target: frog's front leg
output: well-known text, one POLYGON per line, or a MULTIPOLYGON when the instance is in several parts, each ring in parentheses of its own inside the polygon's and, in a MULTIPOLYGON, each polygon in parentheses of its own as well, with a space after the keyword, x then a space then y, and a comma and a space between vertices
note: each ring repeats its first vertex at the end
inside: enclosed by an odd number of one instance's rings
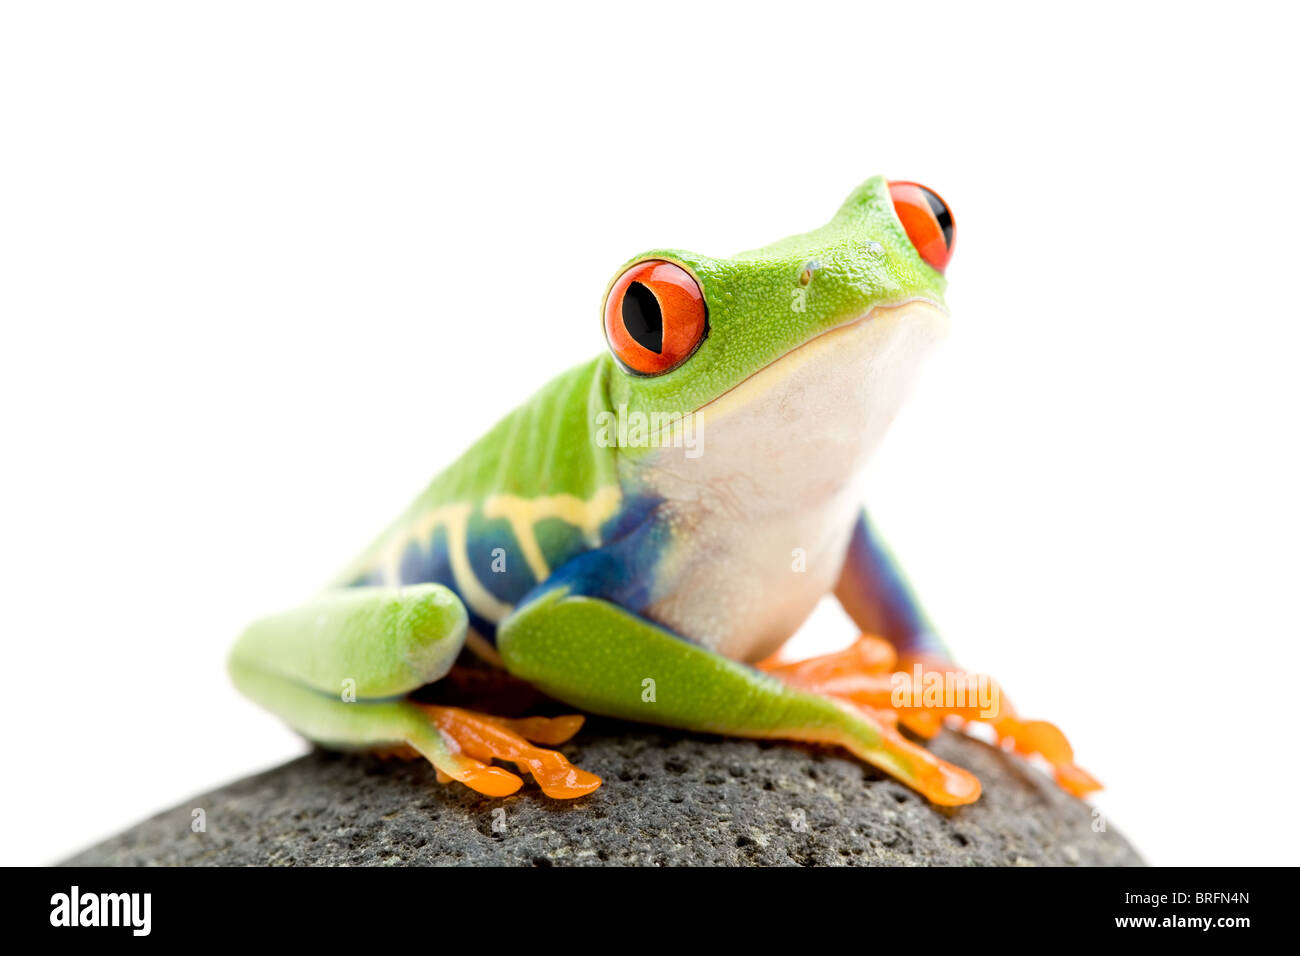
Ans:
POLYGON ((891 725, 875 720, 870 713, 819 694, 806 692, 701 647, 607 600, 574 593, 566 586, 554 586, 541 591, 521 605, 498 629, 497 646, 509 670, 557 699, 581 709, 610 716, 692 730, 745 737, 786 739, 839 745, 942 805, 964 805, 977 799, 981 788, 976 778, 905 739, 891 725))
POLYGON ((937 733, 946 717, 991 725, 998 738, 1023 755, 1039 754, 1053 767, 1055 779, 1066 790, 1079 796, 1100 789, 1100 783, 1075 763, 1072 748, 1063 733, 1051 722, 1020 719, 998 686, 985 677, 964 672, 952 662, 894 560, 864 515, 859 516, 835 594, 865 636, 845 651, 791 664, 763 662, 760 668, 795 686, 837 697, 889 719, 891 715, 913 732, 929 737, 937 733), (962 691, 949 700, 948 688, 962 691), (944 693, 929 693, 928 688, 945 688, 944 693))
POLYGON ((419 704, 406 695, 445 676, 465 641, 468 614, 455 594, 441 585, 427 584, 398 588, 369 587, 332 590, 293 610, 262 619, 245 630, 230 655, 229 668, 234 683, 244 694, 273 712, 307 738, 335 749, 412 750, 432 762, 442 780, 451 778, 490 796, 505 796, 520 789, 522 778, 490 763, 494 758, 511 762, 533 774, 546 794, 561 798, 581 796, 600 786, 600 778, 572 766, 561 754, 534 746, 529 740, 554 745, 570 737, 581 725, 581 717, 511 721, 456 708, 419 704))

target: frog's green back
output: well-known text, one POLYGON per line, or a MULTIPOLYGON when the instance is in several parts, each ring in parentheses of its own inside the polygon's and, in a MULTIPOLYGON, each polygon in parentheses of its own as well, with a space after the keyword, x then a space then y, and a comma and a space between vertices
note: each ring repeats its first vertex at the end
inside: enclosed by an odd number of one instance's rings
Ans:
POLYGON ((566 371, 545 385, 530 399, 504 417, 456 461, 438 475, 411 506, 417 513, 452 502, 480 500, 494 494, 508 494, 531 499, 564 492, 585 500, 592 498, 597 490, 616 482, 613 449, 598 448, 592 440, 592 424, 598 414, 608 408, 607 387, 612 362, 605 355, 566 371))
POLYGON ((599 544, 603 530, 617 514, 621 499, 614 449, 594 440, 594 423, 608 407, 608 384, 613 362, 603 355, 558 376, 504 418, 442 472, 376 540, 336 578, 333 585, 443 583, 458 593, 480 624, 493 624, 512 608, 515 601, 569 556, 599 544))

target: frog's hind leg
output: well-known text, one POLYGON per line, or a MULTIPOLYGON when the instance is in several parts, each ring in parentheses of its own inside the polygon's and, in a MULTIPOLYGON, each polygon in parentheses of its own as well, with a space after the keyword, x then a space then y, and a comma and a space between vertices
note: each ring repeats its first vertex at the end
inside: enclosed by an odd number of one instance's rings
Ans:
POLYGON ((239 639, 228 661, 232 678, 240 691, 276 714, 309 739, 331 748, 377 750, 391 754, 414 751, 434 765, 441 779, 453 779, 489 796, 506 796, 522 786, 521 777, 489 762, 494 758, 509 760, 532 773, 549 796, 576 797, 599 787, 600 779, 571 766, 560 754, 533 746, 528 739, 548 744, 561 743, 581 726, 581 717, 537 718, 509 721, 449 708, 430 707, 408 699, 407 694, 446 675, 466 639, 467 615, 457 596, 438 584, 396 588, 353 588, 327 592, 302 607, 255 622, 239 639))

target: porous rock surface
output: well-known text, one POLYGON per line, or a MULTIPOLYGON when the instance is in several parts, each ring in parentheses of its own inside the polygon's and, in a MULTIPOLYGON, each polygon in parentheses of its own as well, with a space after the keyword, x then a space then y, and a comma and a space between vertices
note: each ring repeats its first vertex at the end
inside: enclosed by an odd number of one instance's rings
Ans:
POLYGON ((1111 825, 1101 829, 1090 806, 1061 792, 1047 777, 1025 762, 972 739, 946 731, 930 745, 939 755, 974 772, 984 784, 981 800, 967 808, 939 809, 897 782, 837 751, 778 742, 739 740, 678 733, 608 721, 593 721, 562 749, 574 763, 605 778, 603 787, 580 801, 550 801, 531 782, 510 798, 493 801, 456 784, 440 785, 428 764, 315 751, 271 770, 232 783, 165 811, 67 861, 79 865, 1079 865, 1142 865, 1139 855, 1111 825), (204 810, 205 832, 191 830, 195 808, 204 810))

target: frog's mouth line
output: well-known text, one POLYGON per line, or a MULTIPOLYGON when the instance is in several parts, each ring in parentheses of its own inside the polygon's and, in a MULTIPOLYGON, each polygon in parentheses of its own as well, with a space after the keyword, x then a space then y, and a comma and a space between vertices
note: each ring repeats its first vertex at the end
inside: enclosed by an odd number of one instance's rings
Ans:
POLYGON ((932 299, 919 297, 887 305, 875 306, 862 315, 819 333, 751 374, 727 391, 698 407, 692 414, 713 418, 720 417, 748 403, 752 398, 787 378, 800 368, 814 361, 836 361, 836 353, 848 338, 865 331, 867 326, 888 321, 899 334, 881 336, 878 343, 867 343, 891 354, 896 350, 932 345, 947 331, 950 316, 946 308, 932 299))

